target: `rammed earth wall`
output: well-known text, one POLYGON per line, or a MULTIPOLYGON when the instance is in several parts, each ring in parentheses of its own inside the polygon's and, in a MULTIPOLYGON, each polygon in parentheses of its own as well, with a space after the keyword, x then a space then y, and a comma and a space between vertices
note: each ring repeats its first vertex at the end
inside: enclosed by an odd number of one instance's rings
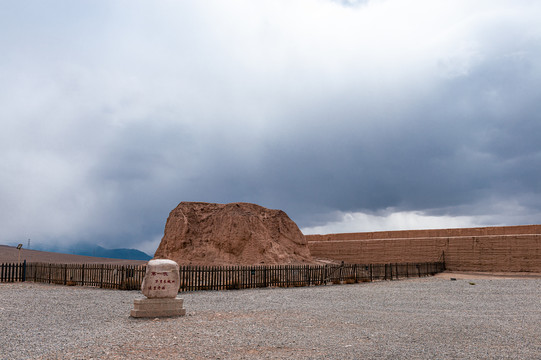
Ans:
POLYGON ((466 271, 518 272, 541 272, 541 225, 448 229, 352 233, 317 235, 305 235, 313 257, 333 259, 350 263, 378 263, 431 262, 440 260, 444 257, 447 270, 466 271))

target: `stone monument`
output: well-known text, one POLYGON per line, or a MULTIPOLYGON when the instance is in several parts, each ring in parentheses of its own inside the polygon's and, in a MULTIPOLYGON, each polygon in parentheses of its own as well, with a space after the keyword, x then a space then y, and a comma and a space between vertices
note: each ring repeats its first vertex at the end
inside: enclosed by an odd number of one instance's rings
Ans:
POLYGON ((130 317, 163 317, 184 316, 186 311, 183 307, 183 299, 177 297, 180 279, 179 272, 179 267, 177 263, 171 260, 161 259, 155 259, 148 262, 146 269, 146 273, 142 283, 142 292, 147 298, 134 299, 134 308, 130 313, 130 317))

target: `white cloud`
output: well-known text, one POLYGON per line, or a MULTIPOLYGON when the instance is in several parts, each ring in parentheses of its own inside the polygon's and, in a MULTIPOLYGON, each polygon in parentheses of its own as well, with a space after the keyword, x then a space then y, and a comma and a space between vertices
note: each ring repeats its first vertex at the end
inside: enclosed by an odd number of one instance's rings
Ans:
POLYGON ((359 212, 339 212, 339 220, 319 226, 303 228, 301 230, 305 235, 312 234, 320 234, 341 233, 364 232, 399 230, 434 229, 476 227, 485 225, 479 217, 471 216, 439 216, 427 215, 420 211, 402 211, 394 212, 391 208, 378 214, 370 214, 359 212))
POLYGON ((540 57, 541 27, 538 20, 541 3, 528 1, 379 0, 355 1, 291 0, 233 1, 127 1, 119 0, 76 2, 53 0, 40 7, 28 7, 17 1, 6 1, 0 14, 0 191, 0 229, 2 238, 101 238, 143 241, 151 249, 168 213, 179 201, 250 201, 294 212, 305 220, 321 208, 340 211, 341 221, 321 227, 320 231, 371 231, 387 227, 462 226, 489 222, 467 207, 463 217, 431 217, 428 208, 467 205, 492 195, 498 199, 484 204, 483 214, 499 213, 520 224, 540 205, 527 199, 538 198, 539 158, 524 153, 538 150, 540 57), (502 166, 499 156, 510 154, 521 160, 512 168, 502 166), (392 206, 414 211, 376 212, 392 206), (494 206, 515 200, 518 207, 494 206), (512 207, 520 217, 506 212, 512 207))
POLYGON ((541 218, 541 212, 537 203, 539 199, 536 194, 526 194, 508 199, 502 199, 497 196, 491 196, 483 199, 477 203, 442 209, 434 209, 423 211, 399 211, 393 208, 389 208, 372 213, 362 212, 347 212, 337 211, 332 214, 333 220, 321 225, 301 228, 303 234, 322 234, 406 230, 431 229, 460 228, 491 226, 525 225, 538 224, 541 218))

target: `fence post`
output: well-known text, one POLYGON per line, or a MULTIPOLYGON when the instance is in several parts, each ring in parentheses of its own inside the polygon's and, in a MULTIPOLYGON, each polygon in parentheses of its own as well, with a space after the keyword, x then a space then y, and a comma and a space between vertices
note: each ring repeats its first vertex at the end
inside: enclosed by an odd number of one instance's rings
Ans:
POLYGON ((121 269, 122 273, 121 278, 121 289, 122 289, 124 285, 125 287, 126 275, 126 267, 123 265, 121 269))
POLYGON ((409 263, 406 263, 406 278, 409 278, 409 263))
POLYGON ((22 277, 22 282, 25 282, 26 280, 26 260, 23 261, 22 277))
POLYGON ((103 288, 103 270, 104 264, 101 264, 100 269, 100 288, 103 288))

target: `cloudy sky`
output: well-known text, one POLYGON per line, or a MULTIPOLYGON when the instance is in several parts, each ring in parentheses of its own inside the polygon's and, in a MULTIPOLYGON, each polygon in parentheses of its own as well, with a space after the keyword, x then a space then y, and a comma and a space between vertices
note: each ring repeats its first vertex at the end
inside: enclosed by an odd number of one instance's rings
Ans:
POLYGON ((180 201, 250 202, 285 211, 305 233, 320 233, 541 223, 541 1, 382 0, 348 1, 329 0, 139 1, 130 0, 32 1, 4 0, 0 4, 0 243, 14 244, 31 239, 33 245, 91 241, 106 247, 134 247, 152 254, 160 241, 168 214, 180 201))

